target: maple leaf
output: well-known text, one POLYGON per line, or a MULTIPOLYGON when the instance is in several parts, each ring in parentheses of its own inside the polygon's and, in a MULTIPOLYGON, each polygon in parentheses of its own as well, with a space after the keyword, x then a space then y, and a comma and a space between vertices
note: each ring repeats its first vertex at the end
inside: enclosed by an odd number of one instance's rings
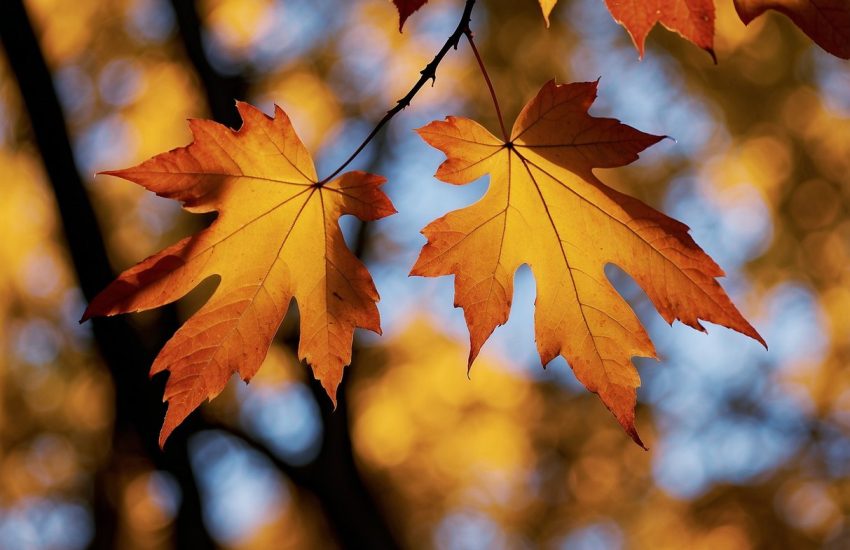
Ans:
POLYGON ((645 39, 654 26, 659 23, 709 52, 716 62, 713 48, 715 8, 713 0, 604 0, 614 19, 627 29, 641 57, 644 55, 645 39))
MULTIPOLYGON (((645 39, 656 23, 660 23, 672 31, 676 32, 693 43, 709 52, 716 61, 713 49, 715 10, 713 0, 604 0, 614 19, 626 28, 641 56, 644 54, 645 39)), ((549 17, 558 0, 538 0, 547 26, 549 26, 549 17)))
POLYGON ((346 247, 337 219, 350 213, 364 220, 375 220, 396 212, 390 201, 379 188, 384 178, 356 170, 320 186, 311 156, 297 136, 286 114, 278 106, 272 119, 248 103, 236 103, 244 124, 238 132, 209 120, 189 120, 194 140, 189 146, 158 155, 133 168, 104 173, 130 180, 164 197, 180 200, 191 213, 218 212, 218 217, 208 228, 171 246, 125 271, 92 301, 82 318, 147 310, 178 300, 210 276, 220 276, 220 282, 209 301, 174 334, 155 359, 150 374, 169 371, 164 398, 169 404, 160 437, 161 446, 177 425, 206 399, 217 396, 235 371, 247 382, 258 371, 293 296, 299 305, 301 329, 298 357, 307 361, 333 401, 344 368, 350 361, 354 327, 361 327, 380 333, 377 292, 366 268, 346 247))
POLYGON ((401 32, 404 24, 409 16, 426 4, 428 0, 392 0, 399 13, 399 31, 401 32))
POLYGON ((514 273, 523 264, 529 264, 537 283, 535 326, 537 347, 544 366, 560 354, 566 358, 580 381, 591 391, 597 393, 632 438, 642 446, 633 422, 639 376, 630 359, 634 356, 656 357, 654 346, 631 308, 606 279, 603 266, 612 262, 636 279, 668 324, 677 319, 704 332, 700 319, 729 327, 764 343, 758 333, 740 314, 716 280, 724 271, 689 237, 687 226, 624 194, 605 186, 593 173, 594 168, 619 167, 635 161, 641 151, 663 138, 638 131, 613 119, 592 117, 587 113, 596 96, 597 82, 558 85, 550 80, 525 107, 514 124, 509 142, 502 141, 471 119, 451 117, 430 123, 417 131, 426 142, 445 153, 447 158, 435 176, 451 184, 465 184, 490 173, 490 188, 479 202, 435 220, 422 231, 428 240, 410 274, 425 276, 455 275, 455 306, 462 307, 470 333, 469 366, 493 330, 507 321, 512 298, 514 273))
POLYGON ((734 4, 739 15, 745 24, 749 24, 752 20, 771 9, 782 13, 788 17, 814 41, 825 50, 841 58, 850 59, 850 1, 846 0, 735 0, 734 4))

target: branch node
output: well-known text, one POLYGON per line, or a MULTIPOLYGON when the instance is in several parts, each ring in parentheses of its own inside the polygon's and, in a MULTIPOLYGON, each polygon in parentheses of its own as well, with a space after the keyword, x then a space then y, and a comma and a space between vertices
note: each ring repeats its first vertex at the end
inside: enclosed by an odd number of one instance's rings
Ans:
POLYGON ((461 36, 471 32, 469 28, 472 10, 476 0, 467 0, 460 20, 454 32, 449 37, 433 59, 420 73, 420 77, 407 94, 399 100, 394 108, 389 110, 352 154, 335 170, 328 176, 318 182, 316 186, 321 187, 335 177, 347 167, 395 115, 408 106, 412 100, 426 83, 430 80, 432 88, 436 82, 436 69, 451 48, 457 49, 461 36))

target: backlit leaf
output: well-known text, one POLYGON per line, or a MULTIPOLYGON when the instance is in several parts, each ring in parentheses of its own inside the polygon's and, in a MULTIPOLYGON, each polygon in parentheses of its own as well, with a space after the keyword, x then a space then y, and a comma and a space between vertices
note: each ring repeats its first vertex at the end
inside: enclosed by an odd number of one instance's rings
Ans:
POLYGON ((435 175, 445 182, 461 185, 490 173, 490 188, 479 202, 435 220, 422 231, 428 240, 410 274, 425 276, 455 275, 455 304, 463 308, 471 339, 469 366, 494 329, 507 321, 512 301, 514 272, 523 264, 529 265, 537 283, 535 330, 538 350, 544 366, 560 354, 566 358, 580 382, 597 394, 635 441, 641 444, 633 422, 639 376, 630 359, 634 356, 656 357, 655 348, 635 314, 606 278, 603 267, 612 262, 636 279, 668 324, 676 320, 702 331, 701 319, 731 328, 764 343, 758 333, 742 316, 715 279, 724 272, 689 236, 688 227, 639 201, 606 186, 593 174, 593 168, 612 168, 632 163, 641 151, 663 138, 638 131, 614 119, 590 117, 588 110, 596 96, 596 83, 555 84, 549 81, 522 110, 506 143, 472 120, 453 117, 431 123, 418 130, 424 140, 448 156, 435 175))
POLYGON ((645 39, 654 26, 659 23, 707 51, 714 57, 713 49, 715 9, 713 0, 604 0, 615 20, 626 28, 641 56, 643 56, 645 39))
POLYGON ((319 186, 312 158, 296 134, 286 114, 277 106, 274 119, 245 103, 237 103, 244 124, 238 132, 208 120, 190 120, 194 143, 159 155, 133 168, 108 172, 146 187, 159 195, 181 201, 185 209, 195 213, 218 212, 218 217, 209 227, 144 260, 121 275, 92 301, 83 317, 141 311, 177 301, 208 277, 220 276, 220 283, 207 303, 182 326, 157 356, 150 372, 170 371, 164 398, 169 404, 160 439, 160 444, 202 402, 219 394, 234 372, 247 382, 258 370, 293 297, 298 302, 301 326, 299 358, 308 362, 333 401, 345 365, 349 364, 355 326, 380 332, 376 290, 368 271, 347 248, 337 221, 341 215, 352 214, 363 220, 376 220, 395 212, 391 203, 380 189, 384 178, 355 170, 319 186))

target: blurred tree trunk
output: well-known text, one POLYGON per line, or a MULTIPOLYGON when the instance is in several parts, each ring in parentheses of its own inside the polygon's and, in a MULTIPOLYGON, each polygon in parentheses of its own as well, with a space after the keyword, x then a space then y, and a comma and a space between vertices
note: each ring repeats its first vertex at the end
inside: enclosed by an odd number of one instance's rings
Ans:
MULTIPOLYGON (((116 494, 121 470, 127 460, 140 455, 145 456, 155 467, 169 472, 179 484, 182 496, 175 527, 176 545, 181 548, 211 548, 215 546, 202 521, 200 496, 190 467, 186 437, 178 437, 163 454, 156 446, 159 419, 164 412, 159 394, 162 384, 153 384, 147 377, 148 366, 155 355, 155 350, 145 346, 141 337, 125 318, 94 320, 93 329, 96 344, 112 377, 115 389, 115 420, 113 434, 113 453, 104 468, 96 474, 94 493, 95 534, 91 546, 95 548, 114 548, 117 544, 120 494, 116 494)), ((40 151, 46 172, 53 189, 68 249, 83 294, 88 301, 115 277, 107 256, 102 234, 75 162, 63 112, 54 88, 51 76, 26 10, 21 0, 3 0, 0 4, 0 36, 11 67, 16 76, 29 117, 33 136, 40 151)), ((174 328, 161 325, 159 337, 174 328)), ((163 319, 176 319, 172 312, 163 319)))
MULTIPOLYGON (((164 377, 148 380, 147 371, 158 350, 179 325, 174 306, 160 309, 155 338, 143 337, 126 317, 92 319, 95 341, 112 378, 115 390, 115 418, 111 456, 95 477, 93 500, 95 533, 91 548, 117 548, 121 474, 140 457, 146 457, 150 464, 171 474, 181 487, 182 499, 175 523, 173 543, 176 548, 212 548, 216 547, 202 520, 202 503, 189 459, 188 439, 192 433, 212 427, 196 414, 170 438, 164 452, 157 447, 157 437, 164 408, 161 399, 164 377)), ((55 195, 69 254, 85 299, 90 300, 115 277, 109 262, 102 234, 75 161, 63 113, 48 68, 22 0, 0 1, 0 37, 29 115, 33 136, 55 195)), ((286 463, 256 441, 248 442, 266 454, 298 487, 316 496, 342 547, 395 548, 399 545, 358 471, 352 451, 344 383, 341 388, 338 411, 332 412, 319 384, 310 385, 321 408, 324 438, 321 449, 312 463, 296 468, 286 463)), ((241 124, 233 100, 244 98, 249 86, 244 76, 222 76, 212 66, 204 53, 201 41, 201 20, 193 0, 172 0, 183 45, 204 89, 213 118, 234 128, 241 124)), ((361 231, 359 249, 365 247, 366 231, 361 231)))
MULTIPOLYGON (((310 389, 321 411, 323 440, 320 451, 312 462, 297 468, 286 463, 278 457, 270 456, 278 466, 298 487, 311 493, 317 498, 340 543, 347 548, 398 548, 395 538, 356 466, 351 441, 346 390, 348 384, 344 382, 339 388, 337 410, 333 411, 323 388, 315 380, 311 380, 310 389)), ((178 25, 180 39, 204 90, 213 119, 234 129, 239 128, 242 122, 235 108, 235 100, 245 100, 250 86, 248 77, 244 75, 222 75, 211 64, 204 50, 202 40, 202 20, 195 0, 171 0, 178 25)), ((367 224, 361 224, 354 250, 359 258, 368 247, 367 224)), ((293 349, 297 347, 298 333, 287 337, 287 344, 293 349)), ((355 340, 352 364, 357 363, 358 346, 355 340)), ((253 444, 267 455, 273 455, 255 440, 253 444)), ((349 378, 356 368, 349 368, 346 373, 349 378)))

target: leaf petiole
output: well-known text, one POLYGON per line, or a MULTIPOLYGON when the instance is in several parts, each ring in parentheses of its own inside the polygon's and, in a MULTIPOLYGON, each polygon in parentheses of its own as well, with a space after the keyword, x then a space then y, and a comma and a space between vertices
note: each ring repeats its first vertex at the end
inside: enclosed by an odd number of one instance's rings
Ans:
POLYGON ((498 100, 493 85, 481 56, 473 40, 473 33, 468 27, 464 32, 470 45, 489 90, 495 109, 505 143, 509 143, 509 138, 506 129, 498 100))

